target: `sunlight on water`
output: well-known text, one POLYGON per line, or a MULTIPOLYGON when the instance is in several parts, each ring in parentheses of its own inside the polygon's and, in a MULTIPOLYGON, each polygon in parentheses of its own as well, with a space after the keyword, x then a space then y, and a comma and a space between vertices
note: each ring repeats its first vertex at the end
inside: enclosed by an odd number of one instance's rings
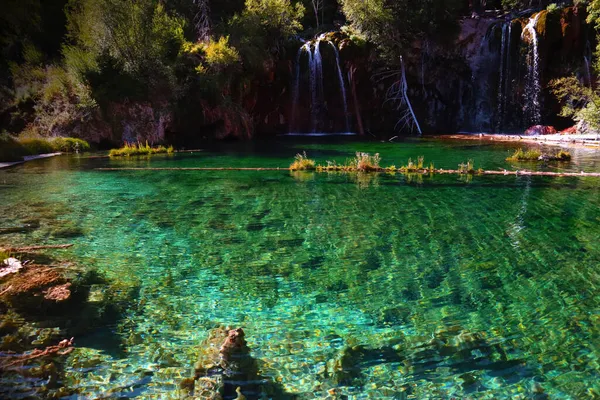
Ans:
MULTIPOLYGON (((485 168, 513 168, 505 159, 511 148, 434 142, 315 144, 286 141, 269 150, 259 145, 179 156, 126 160, 56 158, 0 172, 1 215, 5 226, 20 225, 26 220, 39 220, 38 230, 0 236, 1 243, 76 243, 68 255, 83 267, 96 270, 132 291, 125 315, 114 325, 101 327, 76 341, 79 347, 66 364, 69 382, 83 396, 178 398, 178 382, 190 375, 201 343, 211 329, 221 325, 242 326, 263 375, 280 383, 286 392, 309 398, 326 398, 332 391, 355 398, 546 398, 587 398, 600 391, 598 348, 600 341, 600 242, 600 181, 592 178, 474 177, 470 182, 451 176, 410 178, 400 175, 356 175, 274 172, 137 171, 101 172, 93 169, 102 166, 287 166, 295 153, 305 150, 320 161, 350 159, 357 150, 380 153, 386 165, 423 155, 437 167, 450 168, 470 158, 485 168), (64 226, 74 228, 74 235, 64 236, 64 226)), ((597 154, 581 150, 570 166, 554 164, 540 168, 598 171, 597 154)))

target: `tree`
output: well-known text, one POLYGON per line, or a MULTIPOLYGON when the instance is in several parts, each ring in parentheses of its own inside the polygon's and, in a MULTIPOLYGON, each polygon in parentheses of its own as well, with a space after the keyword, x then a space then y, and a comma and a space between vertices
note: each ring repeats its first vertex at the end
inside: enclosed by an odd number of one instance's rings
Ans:
POLYGON ((193 0, 196 10, 194 18, 194 24, 197 36, 198 41, 202 41, 204 42, 210 39, 211 26, 210 11, 210 7, 209 0, 193 0))

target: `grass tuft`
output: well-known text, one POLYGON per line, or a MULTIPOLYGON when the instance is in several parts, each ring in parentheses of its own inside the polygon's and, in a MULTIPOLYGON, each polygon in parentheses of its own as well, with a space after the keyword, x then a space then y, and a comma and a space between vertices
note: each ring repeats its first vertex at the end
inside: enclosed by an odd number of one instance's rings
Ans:
POLYGON ((381 169, 380 164, 381 159, 379 153, 376 153, 373 157, 368 153, 357 152, 355 160, 353 162, 357 171, 364 172, 376 171, 381 169))
POLYGON ((571 154, 567 151, 562 150, 555 154, 547 154, 535 149, 525 151, 520 148, 514 152, 512 156, 511 156, 506 159, 508 161, 571 161, 571 154))
POLYGON ((126 143, 125 142, 124 146, 118 149, 114 149, 110 150, 109 155, 111 157, 124 157, 144 155, 163 154, 172 154, 174 150, 173 146, 166 147, 161 145, 156 147, 152 147, 147 142, 143 144, 139 142, 134 144, 126 143))
POLYGON ((301 153, 303 154, 298 153, 295 157, 294 162, 289 166, 290 170, 294 171, 298 171, 315 170, 315 161, 307 157, 306 152, 301 153))

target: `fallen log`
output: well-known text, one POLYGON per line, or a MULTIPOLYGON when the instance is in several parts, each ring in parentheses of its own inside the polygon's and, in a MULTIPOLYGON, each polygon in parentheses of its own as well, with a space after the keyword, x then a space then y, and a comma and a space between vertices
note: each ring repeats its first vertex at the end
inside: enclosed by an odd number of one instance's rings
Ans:
MULTIPOLYGON (((390 170, 383 167, 378 169, 374 169, 368 172, 383 173, 416 174, 444 174, 467 175, 504 175, 527 176, 575 177, 600 177, 600 172, 560 172, 540 171, 518 170, 502 170, 498 171, 488 170, 484 170, 470 171, 437 169, 433 170, 428 169, 402 170, 390 170)), ((97 168, 98 171, 290 171, 290 168, 242 168, 208 167, 154 168, 97 168)), ((323 171, 315 171, 318 172, 362 172, 355 169, 329 169, 324 168, 323 171)))
POLYGON ((53 249, 64 249, 69 248, 73 246, 73 244, 63 244, 61 245, 52 245, 38 246, 16 247, 0 247, 0 250, 2 250, 6 252, 28 252, 40 250, 53 249))
POLYGON ((20 354, 16 354, 6 353, 0 356, 0 371, 7 371, 19 367, 32 360, 41 358, 67 355, 74 350, 74 338, 62 340, 58 345, 46 347, 44 350, 36 349, 28 353, 20 354))

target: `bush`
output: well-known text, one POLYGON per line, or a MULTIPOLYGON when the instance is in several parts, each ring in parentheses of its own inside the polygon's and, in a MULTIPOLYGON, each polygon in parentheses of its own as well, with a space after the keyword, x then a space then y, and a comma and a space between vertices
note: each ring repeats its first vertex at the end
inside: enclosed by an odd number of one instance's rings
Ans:
POLYGON ((538 150, 531 150, 523 151, 523 149, 517 149, 512 156, 507 158, 507 161, 571 161, 571 154, 567 151, 562 150, 555 154, 551 154, 543 153, 538 150))
POLYGON ((118 149, 114 149, 110 150, 109 155, 111 157, 125 157, 142 155, 165 154, 171 154, 174 152, 174 148, 171 146, 167 147, 163 146, 153 147, 148 144, 148 142, 142 144, 138 142, 133 144, 125 143, 124 146, 118 149))
POLYGON ((302 153, 304 154, 297 154, 294 161, 290 166, 290 170, 294 171, 307 170, 314 170, 315 168, 315 161, 307 158, 306 152, 302 153))
POLYGON ((15 161, 21 161, 24 154, 24 150, 21 144, 14 138, 8 134, 4 133, 0 135, 0 161, 12 162, 15 161))
POLYGON ((556 3, 552 3, 547 6, 547 12, 551 14, 559 13, 561 10, 561 9, 556 3))
POLYGON ((520 148, 514 152, 512 156, 509 157, 505 160, 510 161, 537 161, 542 155, 542 153, 538 150, 532 149, 534 150, 529 150, 525 151, 521 148, 520 148))
POLYGON ((51 153, 55 152, 55 148, 53 146, 52 142, 46 139, 36 138, 26 139, 20 140, 20 143, 24 149, 25 153, 24 155, 33 155, 51 153))
POLYGON ((356 157, 353 163, 357 171, 366 172, 380 170, 380 164, 381 159, 378 152, 373 157, 368 153, 357 152, 356 157))
POLYGON ((52 144, 56 151, 64 152, 68 153, 75 152, 75 153, 88 151, 90 150, 90 146, 88 142, 84 140, 75 138, 64 137, 60 137, 53 139, 52 144))
POLYGON ((34 155, 58 152, 81 152, 88 151, 90 147, 89 143, 83 140, 74 138, 65 138, 61 137, 50 139, 38 137, 16 138, 6 134, 0 134, 0 161, 22 161, 24 156, 34 155))

